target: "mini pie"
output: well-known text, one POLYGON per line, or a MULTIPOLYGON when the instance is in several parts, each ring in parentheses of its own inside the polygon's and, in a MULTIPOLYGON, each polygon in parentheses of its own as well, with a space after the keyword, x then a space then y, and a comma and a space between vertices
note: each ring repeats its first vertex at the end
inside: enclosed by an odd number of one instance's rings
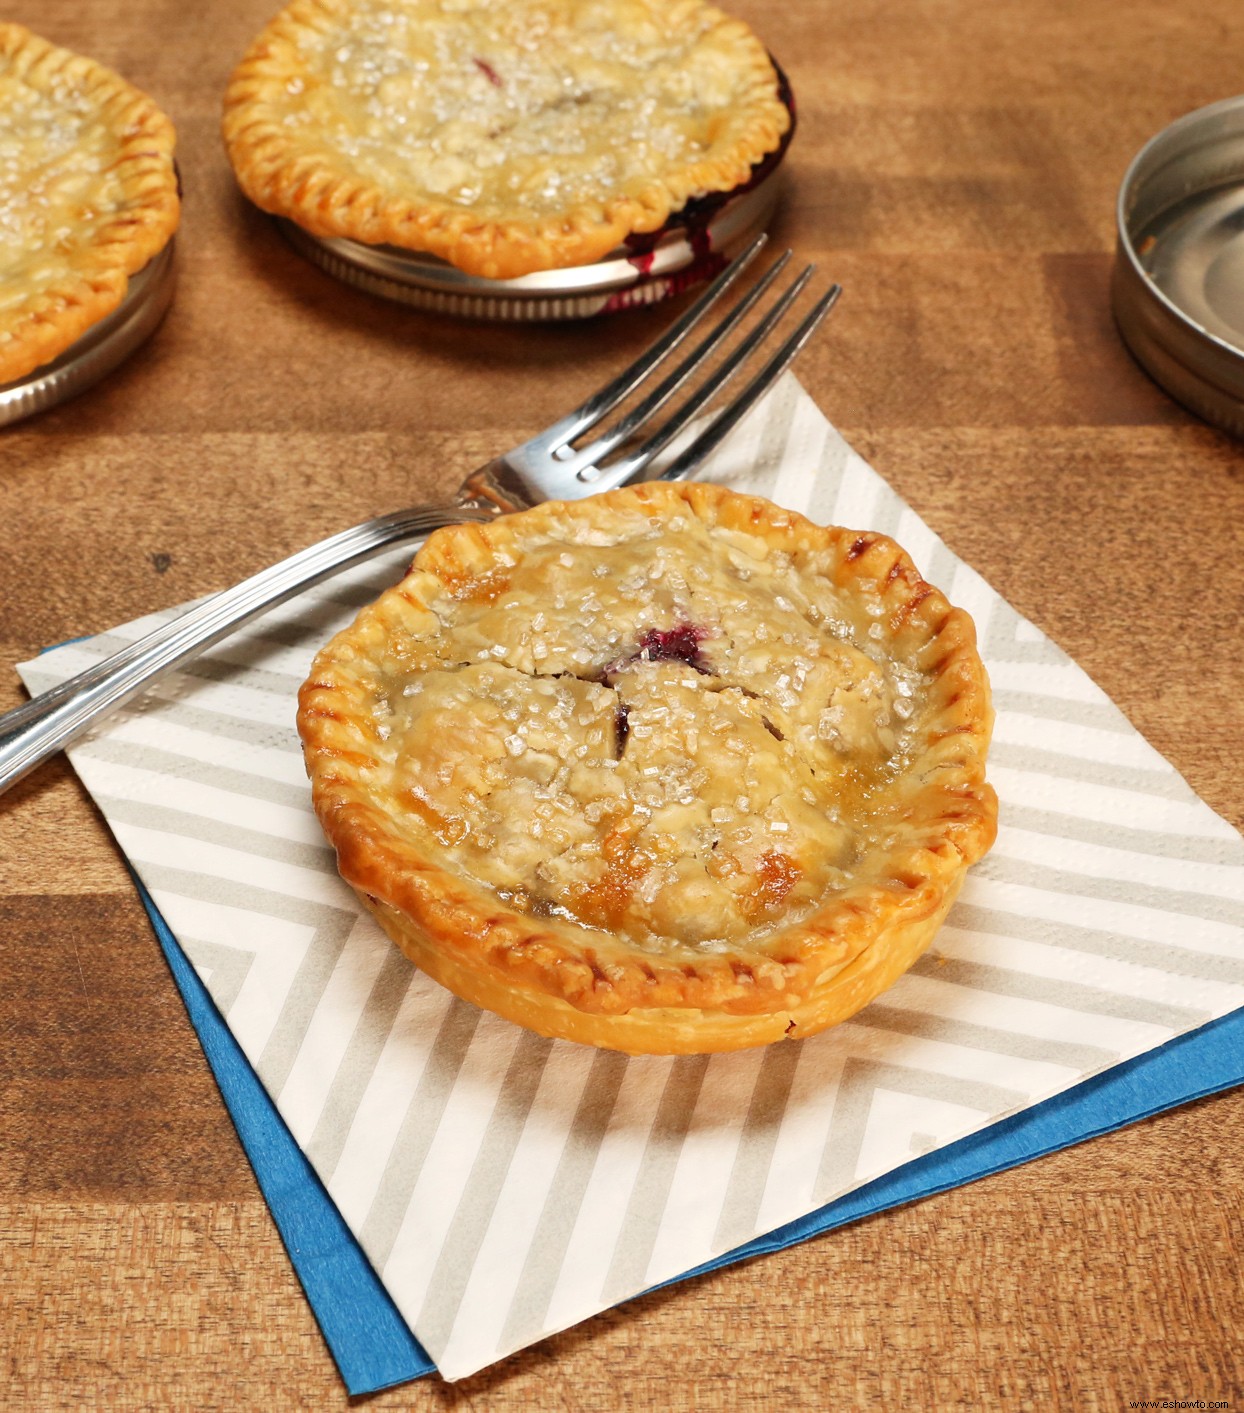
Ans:
POLYGON ((50 44, 17 24, 0 23, 0 288, 0 385, 18 380, 59 355, 122 302, 130 278, 167 244, 178 224, 179 207, 172 124, 150 99, 103 65, 50 44))
POLYGON ((472 274, 498 280, 598 260, 631 234, 658 231, 688 200, 744 185, 754 165, 778 147, 791 119, 767 51, 747 26, 696 0, 294 0, 261 31, 231 78, 224 104, 224 137, 240 184, 252 201, 322 237, 341 237, 433 254, 472 274))
POLYGON ((904 552, 882 535, 819 527, 766 501, 705 484, 652 483, 433 534, 406 576, 321 651, 300 694, 298 718, 316 809, 345 877, 393 940, 419 967, 460 996, 543 1034, 635 1053, 686 1053, 732 1049, 809 1035, 850 1016, 903 973, 932 939, 971 865, 994 840, 997 800, 983 773, 993 714, 971 620, 922 579, 904 552))

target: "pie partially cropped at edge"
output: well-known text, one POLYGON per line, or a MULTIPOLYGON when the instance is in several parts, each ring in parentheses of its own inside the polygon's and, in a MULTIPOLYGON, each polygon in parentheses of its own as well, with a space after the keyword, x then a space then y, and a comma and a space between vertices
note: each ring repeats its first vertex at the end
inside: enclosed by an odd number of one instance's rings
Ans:
POLYGON ((289 218, 313 234, 430 253, 470 273, 495 280, 598 260, 631 234, 656 231, 691 198, 732 190, 746 181, 754 164, 777 148, 791 121, 774 66, 750 28, 698 0, 293 0, 258 36, 232 76, 223 108, 225 141, 242 189, 261 209, 289 218))
POLYGON ((179 213, 173 126, 152 100, 103 65, 46 42, 18 24, 0 23, 0 324, 0 385, 21 378, 55 358, 121 303, 131 277, 163 249, 177 228, 179 213))
POLYGON ((543 1034, 635 1053, 686 1053, 740 1048, 809 1035, 850 1016, 906 971, 935 934, 971 865, 994 841, 997 799, 983 775, 993 713, 971 619, 921 578, 906 554, 885 536, 822 527, 764 501, 705 484, 653 483, 433 534, 407 575, 321 651, 300 694, 298 719, 317 812, 342 872, 397 945, 424 971, 462 997, 543 1034))

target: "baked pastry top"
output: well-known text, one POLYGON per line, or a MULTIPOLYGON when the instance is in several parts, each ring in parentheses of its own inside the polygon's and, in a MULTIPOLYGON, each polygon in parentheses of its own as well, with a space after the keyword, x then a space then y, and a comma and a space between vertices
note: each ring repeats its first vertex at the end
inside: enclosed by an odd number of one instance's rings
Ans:
POLYGON ((922 580, 903 551, 884 537, 819 526, 761 500, 702 484, 649 484, 433 534, 405 578, 322 650, 300 695, 298 719, 317 811, 345 876, 408 956, 456 993, 541 1032, 637 1053, 727 1049, 811 1033, 850 1014, 907 969, 938 927, 968 868, 993 842, 997 802, 983 775, 992 711, 970 619, 922 580))
POLYGON ((232 76, 225 98, 223 134, 243 191, 262 209, 291 219, 314 234, 431 253, 472 274, 498 279, 597 260, 630 234, 656 231, 690 199, 743 185, 755 163, 777 148, 791 121, 766 50, 748 27, 699 0, 293 0, 258 36, 232 76))
POLYGON ((50 44, 17 24, 0 23, 0 276, 0 384, 17 380, 61 354, 83 333, 117 307, 124 296, 129 279, 166 245, 178 225, 179 207, 172 124, 150 99, 103 65, 50 44))

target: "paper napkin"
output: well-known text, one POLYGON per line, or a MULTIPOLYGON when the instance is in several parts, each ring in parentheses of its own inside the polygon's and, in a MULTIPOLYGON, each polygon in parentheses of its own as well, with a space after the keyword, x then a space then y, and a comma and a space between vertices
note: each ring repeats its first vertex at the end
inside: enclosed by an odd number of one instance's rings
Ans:
MULTIPOLYGON (((362 1395, 433 1372, 435 1365, 418 1344, 292 1137, 141 883, 140 894, 286 1248, 350 1395, 362 1395)), ((912 1161, 806 1216, 709 1263, 699 1271, 783 1249, 865 1216, 986 1176, 1191 1100, 1244 1082, 1244 1011, 1237 1011, 963 1139, 912 1161)))
MULTIPOLYGON (((1074 664, 946 548, 832 429, 793 378, 785 378, 704 473, 826 521, 893 534, 927 576, 975 616, 999 711, 989 770, 1003 803, 998 845, 971 877, 933 948, 895 987, 848 1024, 799 1044, 713 1057, 631 1058, 540 1039, 450 997, 404 962, 341 883, 312 813, 293 723, 294 695, 317 646, 403 568, 407 552, 353 571, 269 615, 195 663, 70 752, 73 762, 308 1161, 410 1327, 446 1377, 459 1378, 618 1301, 808 1218, 834 1199, 1244 1006, 1244 841, 1203 803, 1074 664)), ((22 677, 38 691, 131 640, 157 620, 145 620, 25 664, 22 677)))

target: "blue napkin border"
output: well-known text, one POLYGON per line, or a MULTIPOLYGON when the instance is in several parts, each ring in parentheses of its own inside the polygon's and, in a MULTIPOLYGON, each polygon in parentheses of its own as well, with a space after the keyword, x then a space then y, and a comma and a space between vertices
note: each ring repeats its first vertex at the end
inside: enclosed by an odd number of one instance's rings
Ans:
MULTIPOLYGON (((294 1140, 142 882, 135 878, 139 893, 295 1271, 350 1396, 371 1393, 433 1372, 436 1366, 411 1333, 316 1174, 294 1140)), ((680 1276, 666 1285, 806 1240, 860 1218, 967 1183, 1244 1082, 1244 1010, 1240 1009, 970 1136, 914 1160, 810 1214, 680 1276)))

